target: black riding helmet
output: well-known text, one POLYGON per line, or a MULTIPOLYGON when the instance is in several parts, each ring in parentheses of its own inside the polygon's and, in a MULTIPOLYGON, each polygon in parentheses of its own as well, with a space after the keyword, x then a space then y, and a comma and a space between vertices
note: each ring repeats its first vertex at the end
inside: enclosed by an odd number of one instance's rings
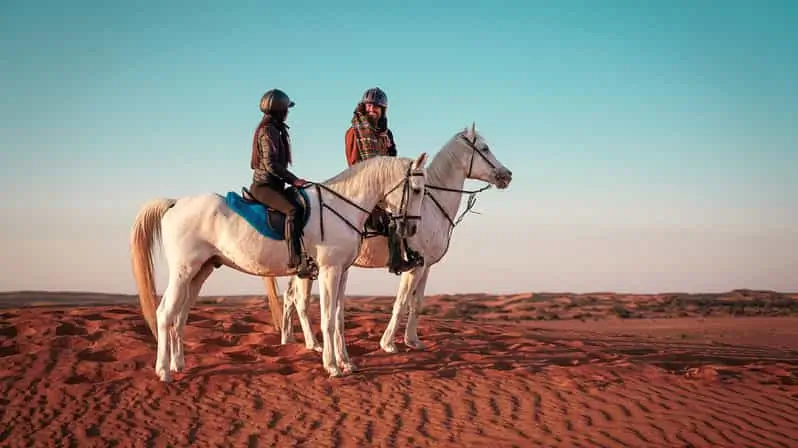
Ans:
POLYGON ((383 90, 378 87, 374 87, 366 90, 362 96, 361 103, 372 103, 382 107, 383 109, 387 109, 388 105, 388 101, 387 94, 383 90))
POLYGON ((275 113, 284 112, 295 106, 295 103, 290 99, 286 93, 279 89, 273 89, 266 92, 262 97, 260 103, 260 110, 264 113, 275 113))

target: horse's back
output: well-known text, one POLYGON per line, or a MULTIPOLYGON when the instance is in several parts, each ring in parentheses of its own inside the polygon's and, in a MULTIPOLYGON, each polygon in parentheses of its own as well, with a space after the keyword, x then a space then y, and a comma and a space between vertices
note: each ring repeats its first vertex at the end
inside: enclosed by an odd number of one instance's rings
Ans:
POLYGON ((186 221, 195 223, 206 222, 215 216, 232 214, 232 211, 227 208, 223 197, 216 193, 204 193, 185 196, 179 198, 170 212, 164 216, 164 224, 169 225, 167 222, 171 221, 171 224, 175 224, 186 221))

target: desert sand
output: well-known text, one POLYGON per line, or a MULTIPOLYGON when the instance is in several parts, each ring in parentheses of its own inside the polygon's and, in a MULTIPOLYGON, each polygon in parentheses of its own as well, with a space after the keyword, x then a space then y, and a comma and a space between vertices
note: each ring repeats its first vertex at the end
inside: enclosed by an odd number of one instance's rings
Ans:
MULTIPOLYGON (((262 297, 205 298, 192 308, 186 330, 186 371, 176 374, 173 384, 161 384, 154 375, 155 343, 142 318, 134 297, 62 293, 0 293, 0 446, 295 446, 316 447, 341 446, 526 447, 530 446, 637 447, 798 447, 798 295, 742 290, 722 294, 687 295, 678 293, 649 295, 591 294, 448 295, 427 297, 419 331, 427 349, 387 354, 379 350, 379 339, 389 318, 391 297, 350 297, 347 302, 347 334, 350 352, 361 371, 340 379, 328 379, 320 364, 320 354, 305 350, 297 322, 297 343, 281 346, 262 297)), ((311 315, 318 336, 318 304, 314 302, 311 315)))

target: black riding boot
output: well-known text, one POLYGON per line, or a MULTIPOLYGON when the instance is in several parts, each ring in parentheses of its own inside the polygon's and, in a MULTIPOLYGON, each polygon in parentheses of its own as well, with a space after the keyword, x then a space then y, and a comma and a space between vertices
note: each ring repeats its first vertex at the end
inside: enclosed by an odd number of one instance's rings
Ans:
POLYGON ((406 261, 405 265, 408 271, 416 267, 423 266, 425 262, 423 256, 413 249, 407 245, 405 240, 404 248, 405 250, 406 261))
POLYGON ((388 264, 389 272, 399 275, 404 272, 413 268, 405 262, 404 253, 402 241, 397 232, 396 226, 392 221, 388 226, 387 236, 388 238, 389 260, 388 264))
POLYGON ((297 276, 301 278, 305 278, 316 279, 319 271, 318 266, 312 258, 305 253, 302 244, 302 229, 296 228, 295 224, 296 220, 296 215, 286 217, 286 240, 289 241, 289 250, 292 265, 288 267, 295 267, 297 276))
POLYGON ((388 264, 389 272, 399 275, 404 271, 404 261, 402 258, 402 251, 400 246, 398 237, 392 232, 388 236, 388 243, 389 257, 388 264))
POLYGON ((300 261, 296 243, 294 225, 294 216, 288 215, 285 220, 284 237, 287 245, 289 257, 288 266, 290 268, 295 268, 299 265, 300 261))

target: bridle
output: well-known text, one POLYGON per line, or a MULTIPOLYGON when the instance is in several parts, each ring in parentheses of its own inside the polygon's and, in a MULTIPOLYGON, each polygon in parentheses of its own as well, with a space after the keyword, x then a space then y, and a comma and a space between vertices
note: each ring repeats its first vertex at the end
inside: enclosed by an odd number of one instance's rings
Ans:
POLYGON ((408 221, 413 220, 421 220, 421 215, 410 215, 407 210, 409 203, 411 186, 409 181, 411 176, 424 176, 425 174, 423 170, 411 171, 412 163, 408 166, 404 179, 390 190, 386 193, 386 197, 392 193, 399 185, 403 185, 402 197, 400 202, 399 213, 398 215, 390 214, 390 219, 397 221, 397 228, 401 230, 400 234, 404 235, 408 221))
POLYGON ((474 136, 474 140, 473 142, 467 138, 462 134, 460 134, 460 138, 472 149, 469 165, 469 169, 466 177, 470 179, 472 172, 474 159, 474 155, 477 154, 493 169, 496 170, 496 165, 492 162, 475 146, 476 140, 476 136, 474 136))
MULTIPOLYGON (((399 210, 399 214, 395 215, 389 213, 391 219, 398 221, 397 225, 404 229, 409 220, 421 220, 421 215, 410 215, 408 211, 410 191, 411 187, 410 182, 410 178, 416 176, 425 176, 424 170, 412 170, 412 162, 408 165, 404 178, 386 192, 385 198, 402 185, 403 190, 399 210)), ((319 204, 319 216, 320 222, 321 240, 324 241, 324 226, 323 209, 325 208, 333 213, 337 216, 362 237, 369 235, 365 229, 360 229, 353 224, 340 213, 323 201, 320 189, 324 189, 366 214, 370 215, 373 210, 368 210, 355 203, 337 192, 322 184, 318 183, 312 183, 301 188, 306 188, 310 186, 315 186, 317 192, 319 204)))
MULTIPOLYGON (((476 201, 476 195, 492 187, 491 183, 477 190, 469 190, 455 189, 427 184, 425 187, 425 193, 433 202, 444 216, 450 223, 450 231, 460 223, 466 214, 471 211, 476 201), (469 194, 469 198, 465 209, 461 215, 455 220, 448 214, 438 200, 432 194, 430 190, 436 190, 454 192, 465 194, 469 194)), ((474 137, 474 141, 469 140, 465 135, 461 134, 459 136, 466 145, 471 148, 472 152, 470 157, 469 166, 466 178, 471 178, 474 161, 474 155, 477 154, 492 168, 496 171, 496 165, 487 158, 475 145, 476 137, 474 137)))

